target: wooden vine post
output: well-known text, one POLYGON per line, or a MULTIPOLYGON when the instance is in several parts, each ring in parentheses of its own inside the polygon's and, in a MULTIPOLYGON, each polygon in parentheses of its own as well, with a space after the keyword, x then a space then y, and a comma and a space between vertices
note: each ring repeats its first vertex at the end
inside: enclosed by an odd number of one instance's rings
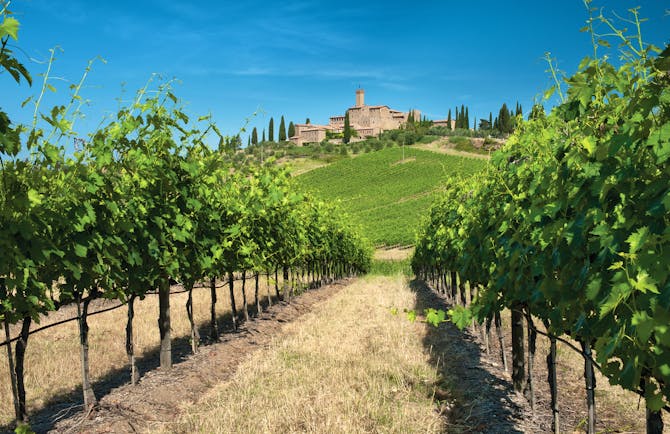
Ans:
POLYGON ((160 338, 160 367, 163 369, 168 369, 172 367, 171 339, 170 318, 170 285, 168 276, 164 274, 159 278, 158 284, 159 306, 159 317, 158 321, 160 338))
POLYGON ((518 392, 523 392, 526 380, 524 342, 524 329, 522 307, 520 304, 516 303, 511 306, 512 348, 512 361, 513 365, 512 370, 512 378, 514 389, 518 392))
POLYGON ((126 338, 126 352, 130 367, 130 379, 131 385, 136 385, 139 380, 139 376, 134 349, 134 339, 133 322, 135 313, 134 309, 134 305, 136 298, 136 294, 132 294, 128 299, 127 308, 126 338))
MULTIPOLYGON (((16 420, 19 421, 21 416, 19 404, 18 393, 17 381, 11 345, 11 337, 10 332, 9 321, 6 317, 3 322, 4 323, 5 337, 8 360, 8 366, 10 375, 12 394, 16 420)), ((4 282, 2 285, 4 290, 4 282)))
POLYGON ((91 296, 87 296, 83 301, 80 299, 76 301, 80 336, 80 356, 81 362, 82 384, 84 407, 85 411, 89 410, 97 404, 97 400, 91 384, 90 376, 89 353, 89 347, 88 338, 89 328, 87 320, 89 305, 91 301, 91 296))
POLYGON ((210 281, 210 339, 213 341, 219 341, 219 331, 216 310, 217 297, 216 288, 216 278, 211 276, 210 281))
POLYGON ((596 430, 595 426, 596 422, 595 393, 596 381, 594 371, 591 348, 589 343, 582 340, 579 341, 582 348, 582 354, 584 358, 584 374, 586 394, 587 410, 588 417, 587 424, 587 434, 595 434, 596 430))

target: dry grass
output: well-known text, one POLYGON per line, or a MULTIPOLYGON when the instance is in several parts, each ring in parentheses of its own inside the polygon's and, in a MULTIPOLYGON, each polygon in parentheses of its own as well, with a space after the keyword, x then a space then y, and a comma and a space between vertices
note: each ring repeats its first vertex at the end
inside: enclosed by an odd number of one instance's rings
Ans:
POLYGON ((439 139, 430 143, 426 144, 415 144, 411 147, 444 154, 458 156, 484 159, 488 160, 491 156, 484 154, 480 154, 453 149, 449 143, 448 139, 439 139))
POLYGON ((298 158, 284 159, 286 158, 278 160, 280 164, 284 164, 289 167, 292 176, 296 176, 327 165, 328 163, 310 158, 298 158))
MULTIPOLYGON (((581 355, 562 342, 557 342, 557 364, 558 392, 561 432, 583 432, 586 426, 587 414, 584 375, 584 361, 581 355)), ((644 402, 635 394, 615 385, 610 385, 607 379, 596 370, 596 411, 597 431, 605 433, 617 432, 636 433, 646 433, 644 402)), ((549 340, 545 337, 538 335, 534 371, 537 402, 536 410, 542 426, 547 432, 551 430, 550 394, 547 379, 546 357, 549 352, 549 340)), ((508 361, 511 370, 511 332, 509 311, 505 311, 502 315, 508 361)), ((492 328, 492 349, 490 359, 500 364, 498 343, 494 328, 492 328)), ((537 327, 543 331, 540 321, 534 321, 537 327)), ((578 348, 579 343, 571 342, 578 348)))
MULTIPOLYGON (((55 399, 80 401, 81 397, 75 394, 81 389, 78 327, 76 320, 35 334, 29 338, 25 363, 26 398, 29 414, 38 411, 55 399), (74 392, 74 398, 66 398, 74 392)), ((125 331, 127 308, 120 309, 90 317, 89 322, 90 332, 89 337, 91 374, 94 382, 102 379, 127 381, 130 377, 125 350, 125 331)), ((135 335, 135 352, 138 359, 154 353, 159 343, 159 334, 157 325, 158 311, 158 299, 156 295, 148 295, 145 299, 136 301, 134 325, 135 335)), ((0 425, 11 423, 14 415, 6 354, 4 347, 0 362, 0 425)), ((190 328, 185 309, 187 294, 183 293, 171 296, 172 338, 177 339, 190 336, 190 328)), ((194 316, 198 324, 205 326, 209 324, 210 295, 209 288, 194 289, 194 316)), ((44 318, 39 325, 33 324, 32 329, 77 315, 74 306, 68 306, 44 318)), ((231 312, 227 286, 218 288, 217 314, 220 318, 231 312)), ((91 312, 119 303, 100 300, 91 304, 91 312)), ((247 301, 253 303, 254 280, 247 280, 247 301)), ((241 308, 241 282, 235 282, 237 311, 241 308)), ((266 298, 266 279, 261 277, 260 295, 266 298)), ((146 363, 145 368, 156 364, 146 363)), ((219 327, 228 326, 219 322, 219 327)), ((139 371, 143 373, 142 364, 139 371)))
POLYGON ((425 325, 409 323, 403 316, 391 316, 391 307, 414 308, 416 295, 410 291, 401 276, 362 279, 356 281, 297 321, 288 325, 284 336, 273 341, 269 348, 256 353, 241 365, 232 379, 216 387, 199 402, 184 409, 184 414, 177 424, 161 428, 167 432, 228 432, 232 433, 291 432, 440 432, 443 424, 430 397, 438 374, 429 362, 420 339, 426 332, 425 325))
POLYGON ((375 250, 374 255, 374 260, 395 261, 405 260, 410 258, 414 251, 413 247, 408 248, 406 247, 398 247, 400 248, 380 249, 375 250))

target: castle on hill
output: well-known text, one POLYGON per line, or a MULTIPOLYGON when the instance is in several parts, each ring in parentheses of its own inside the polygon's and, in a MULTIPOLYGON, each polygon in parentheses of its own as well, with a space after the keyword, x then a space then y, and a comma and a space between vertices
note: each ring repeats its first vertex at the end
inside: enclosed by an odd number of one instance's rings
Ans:
MULTIPOLYGON (((396 129, 407 123, 411 112, 415 120, 421 119, 420 111, 416 110, 405 112, 394 110, 385 105, 366 106, 364 99, 365 94, 363 89, 357 89, 356 94, 356 104, 348 109, 350 128, 356 132, 359 139, 378 136, 381 132, 396 129)), ((342 133, 344 129, 345 115, 337 115, 330 117, 328 125, 305 124, 295 124, 295 135, 288 139, 300 147, 306 143, 320 142, 326 138, 327 132, 336 133, 342 133)), ((442 122, 446 125, 446 121, 434 121, 434 125, 442 122)))

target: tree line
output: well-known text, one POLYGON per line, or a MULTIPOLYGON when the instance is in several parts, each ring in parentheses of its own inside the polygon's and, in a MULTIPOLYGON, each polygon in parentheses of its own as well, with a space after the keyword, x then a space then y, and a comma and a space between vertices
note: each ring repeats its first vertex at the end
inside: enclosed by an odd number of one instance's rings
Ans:
MULTIPOLYGON (((277 140, 275 141, 274 118, 271 117, 268 124, 267 133, 267 138, 265 129, 262 130, 262 134, 259 140, 257 127, 253 127, 251 134, 248 139, 247 146, 257 145, 265 142, 284 142, 286 141, 295 135, 295 125, 292 120, 289 123, 287 128, 286 126, 284 117, 282 114, 277 134, 277 140)), ((308 117, 305 123, 310 125, 310 120, 308 117)))

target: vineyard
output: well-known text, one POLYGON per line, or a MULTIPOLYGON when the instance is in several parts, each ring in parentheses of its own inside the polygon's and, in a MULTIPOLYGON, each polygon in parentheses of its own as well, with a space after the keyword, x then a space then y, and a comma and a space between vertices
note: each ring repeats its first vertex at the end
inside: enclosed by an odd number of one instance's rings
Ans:
MULTIPOLYGON (((231 309, 231 328, 236 330, 241 319, 250 319, 249 303, 260 313, 259 274, 274 280, 274 296, 289 302, 294 292, 367 271, 372 253, 366 241, 350 226, 344 213, 307 195, 297 193, 286 171, 273 166, 240 166, 232 164, 216 126, 205 117, 193 122, 182 110, 168 83, 152 88, 151 83, 137 93, 135 100, 91 135, 89 140, 78 140, 77 152, 67 153, 62 143, 78 138, 74 130, 83 79, 73 90, 69 105, 58 106, 38 117, 39 98, 34 102, 36 117, 32 125, 15 125, 2 113, 0 144, 0 243, 3 253, 0 263, 0 310, 16 421, 27 422, 25 356, 35 324, 66 308, 78 323, 82 392, 85 412, 97 403, 91 383, 89 356, 89 315, 97 300, 116 301, 127 309, 126 321, 116 325, 125 332, 125 347, 128 359, 128 377, 134 384, 138 379, 134 337, 135 302, 155 293, 158 300, 158 339, 161 370, 170 368, 173 361, 171 327, 171 283, 178 282, 186 298, 186 313, 190 327, 189 341, 193 352, 197 352, 201 337, 193 312, 194 287, 205 285, 210 309, 210 340, 220 338, 217 281, 226 280, 231 309), (241 312, 237 311, 235 280, 241 278, 241 312), (245 290, 245 275, 255 282, 254 292, 245 290), (218 150, 207 144, 214 136, 220 140, 218 150)), ((19 83, 20 79, 31 80, 30 75, 3 44, 2 65, 19 83)), ((0 39, 17 38, 18 23, 3 4, 0 39)), ((43 92, 50 86, 48 73, 44 75, 43 92)))
POLYGON ((597 418, 596 401, 608 402, 610 388, 595 383, 599 377, 644 402, 647 433, 663 433, 663 412, 670 412, 670 50, 643 43, 637 9, 631 9, 632 36, 601 14, 586 21, 595 49, 571 77, 563 77, 546 55, 555 85, 544 95, 561 101, 547 115, 538 104, 526 120, 518 116, 513 133, 490 160, 431 152, 408 146, 387 148, 349 158, 346 149, 333 164, 301 160, 296 177, 271 157, 250 161, 219 130, 211 116, 189 117, 170 83, 154 78, 84 139, 75 128, 86 104, 82 94, 92 61, 70 91, 68 102, 45 110, 42 96, 55 90, 50 72, 56 49, 38 83, 15 55, 19 24, 5 0, 0 0, 0 69, 19 85, 36 85, 39 94, 24 101, 33 121, 18 125, 0 108, 0 346, 5 353, 0 360, 0 430, 104 430, 146 428, 169 432, 216 431, 225 426, 236 432, 350 432, 537 431, 535 416, 523 413, 545 405, 554 433, 580 427, 579 415, 566 415, 563 400, 574 399, 573 388, 560 385, 563 376, 575 383, 574 358, 582 366, 586 409, 583 426, 588 433, 612 429, 597 418), (546 350, 546 384, 538 385, 537 368, 546 350), (612 38, 620 45, 616 62, 608 55, 612 38), (144 400, 166 394, 163 404, 141 406, 144 400), (397 252, 373 252, 373 246, 402 246, 397 252), (605 38, 595 33, 594 22, 609 29, 605 38))
POLYGON ((331 165, 313 170, 301 175, 297 178, 300 185, 306 190, 327 201, 341 201, 341 206, 348 211, 354 221, 361 225, 366 235, 375 245, 408 245, 413 243, 415 231, 421 215, 428 210, 436 192, 449 175, 458 174, 468 174, 480 171, 485 165, 485 161, 479 159, 438 154, 409 147, 404 149, 396 147, 385 149, 353 158, 339 161, 331 165))
MULTIPOLYGON (((463 328, 479 322, 486 340, 490 342, 492 323, 499 328, 501 311, 511 310, 512 344, 511 377, 516 390, 525 394, 531 406, 535 406, 533 369, 538 334, 548 337, 551 349, 547 361, 554 432, 560 432, 560 398, 557 393, 556 342, 560 340, 582 355, 588 411, 587 432, 596 432, 596 389, 594 370, 600 370, 610 383, 639 394, 647 406, 647 432, 660 433, 664 429, 660 411, 669 409, 670 393, 670 228, 670 49, 660 50, 641 41, 637 11, 631 11, 638 33, 628 37, 602 15, 589 19, 587 28, 594 37, 594 56, 583 60, 574 76, 558 80, 550 92, 556 92, 562 102, 546 116, 539 112, 521 125, 484 172, 469 178, 452 178, 423 221, 412 269, 458 305, 447 312, 451 320, 463 328), (592 30, 595 20, 609 27, 620 45, 624 61, 614 66, 605 55, 598 56, 598 47, 610 45, 592 30)), ((430 311, 428 320, 437 323, 445 320, 445 311, 430 311)))

